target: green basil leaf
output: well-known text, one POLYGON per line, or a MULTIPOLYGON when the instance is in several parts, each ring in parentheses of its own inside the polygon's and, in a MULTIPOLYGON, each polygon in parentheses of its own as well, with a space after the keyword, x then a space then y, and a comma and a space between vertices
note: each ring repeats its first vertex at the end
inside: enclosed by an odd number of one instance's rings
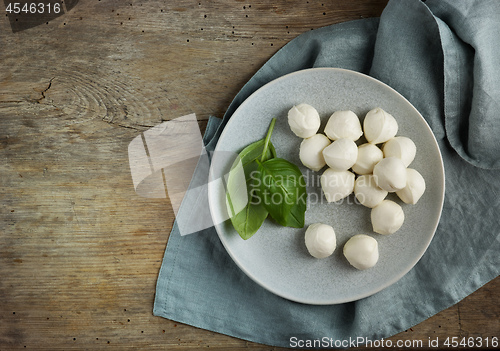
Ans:
POLYGON ((274 147, 270 142, 266 148, 264 139, 251 144, 241 151, 234 162, 228 176, 227 181, 226 202, 228 213, 234 228, 245 241, 255 234, 269 214, 258 195, 259 189, 259 185, 258 166, 256 160, 263 158, 266 160, 276 157, 276 152, 274 147), (264 155, 264 147, 266 149, 264 155))
POLYGON ((260 186, 262 201, 270 216, 280 225, 298 228, 303 228, 305 223, 305 216, 307 195, 305 181, 299 168, 294 164, 282 158, 273 158, 263 162, 258 162, 260 174, 260 186))
POLYGON ((249 196, 250 200, 247 204, 243 209, 243 210, 236 214, 231 217, 231 221, 235 229, 238 233, 242 239, 246 240, 253 236, 258 230, 262 225, 264 221, 268 216, 268 212, 261 202, 260 203, 260 198, 256 197, 251 190, 249 196))
MULTIPOLYGON (((257 159, 261 158, 264 150, 265 145, 265 141, 266 140, 262 139, 249 145, 242 150, 238 155, 242 162, 244 168, 257 159)), ((273 145, 270 141, 266 151, 266 155, 264 156, 265 160, 277 157, 276 152, 273 145)), ((257 169, 257 163, 254 164, 255 169, 257 169)), ((237 162, 237 160, 234 161, 237 162)))

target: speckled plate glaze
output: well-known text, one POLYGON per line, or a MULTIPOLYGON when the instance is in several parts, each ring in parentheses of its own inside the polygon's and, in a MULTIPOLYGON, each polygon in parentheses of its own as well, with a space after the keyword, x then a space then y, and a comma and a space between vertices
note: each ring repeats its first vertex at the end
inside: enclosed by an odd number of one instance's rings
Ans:
POLYGON ((444 170, 441 155, 435 138, 429 126, 416 109, 403 97, 393 89, 381 82, 368 76, 349 70, 330 68, 316 68, 295 72, 279 78, 263 86, 244 101, 233 115, 224 130, 216 147, 211 168, 212 179, 220 178, 230 170, 231 160, 221 155, 227 155, 226 151, 237 153, 249 144, 264 137, 273 117, 277 118, 272 140, 279 156, 299 165, 307 183, 308 197, 308 208, 306 214, 306 227, 302 229, 281 227, 268 218, 258 232, 251 238, 245 241, 240 238, 229 220, 222 221, 225 206, 223 182, 209 182, 209 202, 216 229, 222 243, 236 264, 253 280, 270 291, 284 298, 301 303, 321 305, 342 303, 356 300, 375 294, 399 280, 418 262, 431 242, 440 218, 444 197, 444 170), (322 119, 321 133, 331 113, 337 110, 352 110, 363 120, 366 113, 372 108, 381 107, 395 117, 399 125, 398 135, 410 137, 417 145, 417 155, 410 167, 419 171, 426 180, 427 190, 416 205, 405 205, 392 193, 389 197, 402 205, 405 215, 405 221, 401 229, 392 235, 385 236, 374 233, 371 226, 369 209, 356 202, 353 194, 338 203, 327 203, 320 190, 319 177, 324 170, 313 172, 302 166, 298 156, 301 139, 292 134, 287 122, 287 112, 295 104, 308 103, 317 109, 322 119), (376 266, 363 272, 350 266, 342 254, 343 245, 352 236, 361 232, 378 239, 380 258, 376 266), (304 243, 304 234, 307 226, 316 222, 322 222, 333 226, 337 237, 337 248, 332 256, 324 259, 316 259, 309 255, 304 243))

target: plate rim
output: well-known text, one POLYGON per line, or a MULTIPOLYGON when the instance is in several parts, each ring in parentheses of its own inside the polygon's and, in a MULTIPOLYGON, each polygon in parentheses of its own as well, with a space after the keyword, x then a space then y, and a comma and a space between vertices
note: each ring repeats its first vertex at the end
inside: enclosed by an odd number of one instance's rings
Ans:
MULTIPOLYGON (((444 164, 441 151, 435 135, 426 120, 410 101, 406 99, 403 95, 387 84, 373 77, 363 73, 343 68, 329 67, 319 67, 315 68, 307 68, 288 73, 272 80, 261 86, 247 97, 237 108, 233 113, 231 117, 236 114, 248 104, 252 97, 264 90, 277 83, 294 75, 305 74, 312 71, 319 72, 319 71, 340 72, 347 74, 356 75, 374 82, 383 86, 401 98, 420 118, 428 132, 432 136, 433 146, 438 150, 440 170, 440 177, 442 181, 441 188, 439 195, 440 204, 439 211, 436 222, 432 229, 432 233, 426 243, 421 249, 416 258, 409 263, 408 267, 381 286, 368 292, 359 294, 349 298, 339 299, 333 299, 330 301, 318 301, 311 299, 298 298, 276 289, 265 284, 256 277, 241 264, 233 252, 229 249, 228 244, 220 231, 220 227, 223 223, 214 223, 214 227, 221 242, 234 263, 250 278, 259 285, 274 294, 291 301, 309 305, 332 305, 345 303, 359 300, 375 294, 389 287, 398 281, 414 268, 424 255, 433 239, 440 222, 444 203, 446 181, 444 164)), ((209 208, 212 218, 214 218, 214 193, 213 185, 209 181, 208 192, 208 198, 209 208)), ((217 151, 219 147, 219 143, 228 129, 227 126, 235 120, 230 118, 224 127, 220 135, 213 153, 214 157, 217 157, 217 151)), ((213 180, 213 165, 217 163, 211 162, 209 170, 209 177, 213 180)))

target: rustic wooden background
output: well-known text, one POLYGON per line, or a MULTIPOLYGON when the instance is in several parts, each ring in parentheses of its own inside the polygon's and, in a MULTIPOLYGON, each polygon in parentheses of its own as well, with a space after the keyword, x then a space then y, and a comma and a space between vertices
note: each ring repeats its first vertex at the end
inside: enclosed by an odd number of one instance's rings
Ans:
MULTIPOLYGON (((100 349, 231 349, 279 350, 152 316, 156 279, 174 216, 168 200, 140 198, 133 192, 126 146, 141 132, 164 121, 195 112, 203 129, 209 115, 222 116, 235 94, 266 60, 290 40, 305 31, 335 23, 380 15, 388 0, 289 1, 239 0, 158 1, 74 0, 65 4, 66 14, 25 30, 13 31, 7 13, 0 18, 0 350, 31 349, 37 350, 100 349)), ((499 277, 464 300, 392 339, 419 340, 457 336, 500 336, 499 277)))

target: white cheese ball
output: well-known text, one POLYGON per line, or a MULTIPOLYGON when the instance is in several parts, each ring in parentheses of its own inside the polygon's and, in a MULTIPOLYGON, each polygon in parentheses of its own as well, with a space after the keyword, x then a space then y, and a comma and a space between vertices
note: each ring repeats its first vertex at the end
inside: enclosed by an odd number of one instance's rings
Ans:
POLYGON ((393 234, 395 232, 400 229, 404 221, 404 214, 403 210, 401 206, 395 202, 390 200, 383 200, 380 204, 374 207, 371 211, 371 219, 372 225, 374 232, 385 235, 393 234))
POLYGON ((352 167, 353 171, 358 174, 368 174, 373 172, 374 167, 383 157, 383 153, 381 149, 377 146, 369 143, 365 143, 358 147, 358 156, 356 162, 352 167))
POLYGON ((354 192, 355 196, 359 202, 363 205, 367 207, 372 208, 378 205, 385 199, 388 194, 388 192, 380 188, 376 185, 375 180, 373 175, 362 175, 356 179, 354 187, 354 192))
POLYGON ((398 158, 394 157, 387 157, 389 158, 384 158, 378 163, 374 166, 373 173, 377 186, 389 192, 395 192, 402 189, 406 186, 407 179, 407 175, 406 168, 402 160, 398 158))
POLYGON ((380 108, 376 108, 369 111, 366 115, 363 124, 364 133, 366 138, 369 143, 376 144, 382 143, 387 141, 392 138, 396 135, 398 130, 398 126, 397 122, 394 117, 382 109, 380 108))
POLYGON ((305 139, 301 142, 299 152, 299 157, 303 165, 314 171, 318 171, 326 165, 322 152, 324 148, 331 144, 331 141, 325 135, 321 134, 317 134, 305 139))
POLYGON ((288 113, 288 122, 291 129, 297 136, 303 138, 307 138, 311 137, 316 134, 319 129, 321 121, 320 122, 320 117, 316 109, 308 104, 303 103, 298 105, 291 108, 288 113))
POLYGON ((386 142, 383 146, 382 150, 385 157, 396 157, 401 159, 406 167, 408 167, 414 159, 416 154, 416 147, 414 142, 408 137, 399 136, 391 139, 386 142))
POLYGON ((350 238, 345 244, 343 249, 343 253, 346 258, 350 264, 354 267, 359 270, 364 270, 373 267, 377 263, 379 256, 378 244, 377 240, 370 236, 363 234, 358 234, 350 238))
POLYGON ((336 171, 330 168, 328 168, 322 175, 320 179, 321 186, 326 198, 328 202, 335 202, 340 200, 350 195, 353 191, 354 187, 355 177, 354 173, 347 171, 336 171))
POLYGON ((358 153, 358 148, 355 142, 350 139, 342 138, 334 141, 328 146, 323 150, 323 154, 326 164, 331 168, 338 171, 343 171, 347 170, 352 167, 355 163, 357 159, 358 153))
POLYGON ((414 169, 408 168, 407 171, 407 182, 406 187, 396 192, 399 198, 404 202, 408 204, 416 204, 425 191, 426 187, 425 181, 423 177, 419 172, 414 169))
POLYGON ((330 256, 334 251, 336 247, 336 236, 334 230, 331 226, 321 223, 310 224, 305 233, 305 244, 308 251, 313 257, 318 258, 324 258, 330 256))
POLYGON ((331 140, 335 140, 339 139, 344 138, 350 139, 354 141, 358 140, 361 136, 363 134, 360 121, 357 115, 353 112, 348 110, 349 111, 337 111, 332 114, 327 123, 325 127, 325 133, 331 140))

